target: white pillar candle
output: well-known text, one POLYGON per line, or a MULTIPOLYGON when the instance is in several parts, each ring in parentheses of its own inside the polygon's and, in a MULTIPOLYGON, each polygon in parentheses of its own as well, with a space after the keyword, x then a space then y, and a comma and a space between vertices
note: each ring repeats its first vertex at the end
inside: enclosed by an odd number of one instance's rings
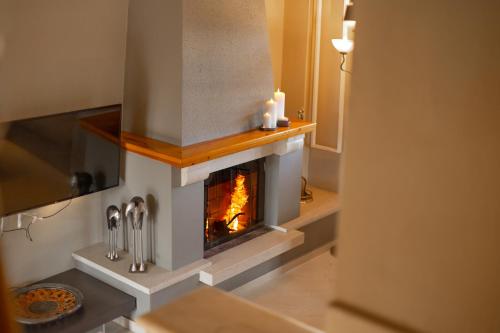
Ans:
POLYGON ((263 116, 263 128, 273 128, 276 127, 272 125, 272 117, 267 111, 263 116))
POLYGON ((285 116, 285 93, 282 92, 278 89, 279 90, 274 93, 274 99, 276 103, 277 115, 277 120, 283 120, 285 116))
POLYGON ((275 101, 272 99, 271 99, 267 101, 265 105, 265 111, 267 114, 268 112, 271 117, 271 121, 272 125, 270 128, 275 128, 276 126, 278 116, 277 115, 277 110, 275 101))

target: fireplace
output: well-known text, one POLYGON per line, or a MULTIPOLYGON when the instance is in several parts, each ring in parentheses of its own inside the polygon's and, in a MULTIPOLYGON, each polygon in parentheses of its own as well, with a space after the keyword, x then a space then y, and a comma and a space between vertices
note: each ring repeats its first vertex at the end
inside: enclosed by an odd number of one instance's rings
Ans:
POLYGON ((250 232, 264 225, 264 207, 265 183, 264 158, 256 160, 211 173, 204 185, 205 193, 204 230, 204 249, 207 250, 250 232))

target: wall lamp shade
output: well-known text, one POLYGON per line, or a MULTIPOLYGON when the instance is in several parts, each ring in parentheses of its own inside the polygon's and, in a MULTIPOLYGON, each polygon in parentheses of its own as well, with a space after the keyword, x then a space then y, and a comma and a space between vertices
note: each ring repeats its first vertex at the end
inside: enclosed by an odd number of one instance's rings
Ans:
POLYGON ((342 38, 344 39, 332 39, 332 43, 333 45, 337 50, 339 52, 342 54, 346 54, 352 51, 354 47, 354 43, 352 40, 346 39, 342 38))

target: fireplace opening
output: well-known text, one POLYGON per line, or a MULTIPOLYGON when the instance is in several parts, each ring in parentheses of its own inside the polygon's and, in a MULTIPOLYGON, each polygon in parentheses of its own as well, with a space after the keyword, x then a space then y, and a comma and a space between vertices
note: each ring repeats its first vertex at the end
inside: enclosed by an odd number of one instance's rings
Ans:
POLYGON ((209 177, 205 182, 205 205, 204 228, 204 248, 207 250, 264 226, 264 206, 265 182, 264 159, 256 160, 211 173, 209 177))

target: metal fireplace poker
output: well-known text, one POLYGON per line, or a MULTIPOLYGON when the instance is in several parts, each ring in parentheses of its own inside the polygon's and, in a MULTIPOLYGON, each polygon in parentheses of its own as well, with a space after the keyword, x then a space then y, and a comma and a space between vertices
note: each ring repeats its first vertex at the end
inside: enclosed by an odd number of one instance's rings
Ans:
POLYGON ((144 261, 143 248, 143 243, 142 230, 144 218, 147 214, 146 206, 144 200, 140 197, 137 196, 132 198, 126 208, 126 217, 128 221, 131 225, 133 230, 133 261, 130 267, 129 272, 133 273, 142 272, 146 272, 147 267, 144 261))
POLYGON ((118 229, 120 226, 121 216, 121 212, 116 206, 112 205, 107 208, 106 213, 108 232, 108 247, 109 251, 105 256, 112 261, 116 261, 119 259, 118 252, 118 244, 117 246, 118 238, 118 229))

